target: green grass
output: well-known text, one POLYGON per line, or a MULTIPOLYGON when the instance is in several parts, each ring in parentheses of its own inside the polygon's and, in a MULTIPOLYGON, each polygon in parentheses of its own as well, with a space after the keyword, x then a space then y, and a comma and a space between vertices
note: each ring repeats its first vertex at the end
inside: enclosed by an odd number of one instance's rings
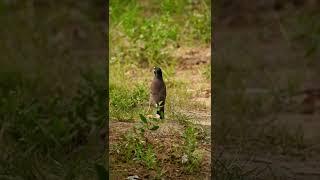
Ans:
POLYGON ((111 84, 110 87, 110 100, 111 98, 109 109, 110 107, 110 116, 118 120, 130 121, 131 120, 138 114, 143 111, 143 103, 144 103, 148 100, 149 94, 147 90, 147 87, 143 85, 138 85, 134 87, 133 88, 133 89, 127 87, 121 86, 119 86, 111 84))
POLYGON ((191 126, 188 126, 185 130, 182 136, 184 141, 183 149, 184 155, 187 159, 187 160, 185 163, 185 168, 187 172, 192 173, 195 171, 199 171, 202 159, 202 154, 197 151, 196 152, 197 145, 198 147, 197 136, 197 129, 191 126))
MULTIPOLYGON (((162 67, 167 86, 171 93, 178 94, 182 97, 188 97, 189 95, 183 91, 185 85, 181 82, 172 78, 175 74, 177 63, 172 54, 178 46, 190 43, 194 45, 201 44, 208 44, 211 36, 210 19, 210 1, 202 1, 198 4, 193 4, 187 1, 148 1, 144 2, 134 1, 124 1, 112 0, 109 8, 110 12, 110 59, 109 63, 110 67, 110 95, 111 105, 110 107, 111 117, 120 120, 131 120, 140 113, 144 113, 145 105, 149 97, 146 91, 150 86, 144 82, 150 82, 152 77, 151 67, 156 66, 162 67), (141 93, 135 94, 138 88, 140 88, 141 93), (131 75, 131 71, 136 72, 131 75), (151 78, 141 78, 143 76, 151 78), (139 77, 138 81, 135 77, 139 77)), ((173 106, 176 104, 182 105, 186 98, 180 98, 176 100, 168 100, 168 106, 173 106)), ((210 74, 208 70, 204 70, 207 78, 210 74)))
POLYGON ((211 79, 211 66, 204 66, 203 68, 202 66, 201 73, 207 80, 209 80, 211 79))
POLYGON ((126 1, 122 2, 114 0, 110 2, 110 25, 111 29, 110 34, 111 39, 110 44, 111 59, 128 63, 134 63, 139 65, 144 64, 150 67, 158 65, 170 65, 174 59, 170 55, 176 46, 181 43, 190 42, 190 44, 209 43, 211 35, 210 16, 210 1, 201 1, 200 5, 197 6, 185 1, 149 1, 148 6, 155 9, 150 16, 147 12, 150 8, 143 7, 143 3, 135 1, 126 1), (113 46, 113 44, 117 44, 117 46, 113 46))
MULTIPOLYGON (((182 0, 172 1, 167 0, 161 1, 152 0, 150 1, 136 1, 130 0, 126 1, 112 0, 109 7, 110 13, 110 40, 109 44, 110 48, 110 57, 109 61, 110 73, 110 84, 109 88, 110 92, 110 118, 115 121, 119 121, 142 122, 141 126, 132 129, 122 137, 120 141, 115 144, 113 152, 117 152, 113 158, 120 158, 121 162, 132 163, 132 166, 136 165, 156 172, 155 178, 165 177, 166 173, 167 164, 173 163, 175 167, 181 166, 181 162, 177 162, 173 159, 168 160, 171 162, 163 162, 159 161, 160 150, 164 143, 154 144, 148 142, 146 137, 152 129, 162 128, 162 123, 153 122, 152 118, 143 118, 154 113, 155 108, 151 105, 151 111, 147 112, 149 98, 150 84, 153 78, 152 67, 161 66, 167 89, 167 96, 165 108, 165 122, 177 121, 182 126, 186 125, 191 126, 190 118, 181 113, 181 110, 185 110, 194 109, 196 102, 190 102, 191 93, 187 91, 190 82, 187 78, 181 79, 174 78, 177 74, 178 62, 172 54, 180 47, 208 46, 211 37, 210 14, 210 1, 202 0, 197 3, 182 0), (147 123, 143 123, 146 119, 147 123)), ((188 143, 196 144, 197 139, 194 134, 190 133, 185 136, 186 149, 179 151, 179 156, 183 156, 182 152, 188 153, 190 157, 185 171, 189 173, 198 171, 202 160, 197 150, 187 150, 188 143)), ((204 76, 208 78, 210 74, 209 69, 204 69, 204 76)), ((198 129, 193 129, 193 132, 198 132, 198 129)), ((153 134, 158 131, 154 129, 153 134)))

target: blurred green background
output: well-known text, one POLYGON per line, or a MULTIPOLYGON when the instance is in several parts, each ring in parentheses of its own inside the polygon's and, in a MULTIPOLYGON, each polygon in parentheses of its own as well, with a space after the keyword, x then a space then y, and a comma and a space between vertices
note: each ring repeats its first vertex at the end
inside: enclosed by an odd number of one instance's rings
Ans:
POLYGON ((106 110, 106 67, 105 63, 106 53, 106 7, 104 2, 96 1, 77 1, 69 0, 57 2, 53 1, 31 0, 33 1, 0 1, 0 8, 0 50, 0 94, 1 98, 0 103, 1 118, 0 123, 0 179, 96 179, 96 172, 94 164, 104 164, 105 140, 106 110))

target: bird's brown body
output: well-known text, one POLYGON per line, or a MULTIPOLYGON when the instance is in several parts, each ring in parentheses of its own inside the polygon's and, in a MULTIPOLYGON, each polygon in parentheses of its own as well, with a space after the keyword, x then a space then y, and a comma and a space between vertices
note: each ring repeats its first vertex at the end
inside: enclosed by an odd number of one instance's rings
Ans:
POLYGON ((153 80, 151 84, 151 90, 150 99, 151 103, 156 104, 159 109, 157 110, 157 114, 161 116, 160 117, 162 120, 164 117, 164 109, 166 97, 166 87, 164 81, 163 82, 162 72, 160 68, 154 68, 154 73, 155 75, 153 80))

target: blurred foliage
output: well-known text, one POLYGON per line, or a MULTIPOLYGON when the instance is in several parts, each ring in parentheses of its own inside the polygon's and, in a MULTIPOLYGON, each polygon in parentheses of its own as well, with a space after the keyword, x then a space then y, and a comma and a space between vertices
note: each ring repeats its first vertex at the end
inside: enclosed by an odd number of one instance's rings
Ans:
MULTIPOLYGON (((105 124, 105 102, 106 94, 103 87, 104 81, 103 75, 92 72, 87 72, 83 74, 83 80, 80 84, 79 89, 75 96, 69 99, 56 95, 49 98, 46 102, 36 97, 31 96, 30 92, 38 84, 15 73, 2 74, 0 83, 1 85, 1 101, 0 110, 3 117, 1 124, 1 129, 5 132, 3 138, 2 146, 13 147, 16 154, 21 153, 25 155, 41 154, 45 156, 49 154, 54 157, 62 157, 75 149, 88 143, 88 139, 90 132, 94 129, 101 129, 105 124)), ((15 160, 13 156, 5 162, 0 162, 1 166, 11 162, 13 165, 15 160)), ((5 172, 10 174, 10 169, 5 168, 5 172)), ((19 172, 14 173, 19 175, 19 172)))
POLYGON ((99 1, 81 2, 71 0, 60 2, 35 0, 33 1, 0 1, 0 22, 3 28, 0 29, 0 46, 1 50, 0 55, 1 60, 0 71, 0 111, 2 116, 0 123, 0 174, 6 178, 23 179, 89 179, 95 176, 94 164, 103 158, 104 145, 91 139, 98 140, 100 130, 106 125, 106 97, 104 65, 101 69, 101 58, 105 57, 95 51, 104 51, 104 20, 103 13, 105 9, 99 1))
POLYGON ((316 12, 304 12, 301 16, 301 14, 296 17, 297 22, 298 20, 298 26, 294 29, 296 29, 294 36, 294 39, 302 42, 305 47, 306 53, 305 55, 308 57, 318 54, 320 43, 320 24, 318 20, 320 17, 320 13, 316 12))

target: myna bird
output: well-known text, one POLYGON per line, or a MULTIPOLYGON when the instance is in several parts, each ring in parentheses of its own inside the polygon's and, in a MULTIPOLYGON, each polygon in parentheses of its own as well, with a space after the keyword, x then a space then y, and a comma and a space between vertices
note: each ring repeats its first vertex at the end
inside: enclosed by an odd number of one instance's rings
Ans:
POLYGON ((160 117, 160 119, 163 119, 164 117, 164 110, 166 95, 166 88, 165 83, 164 83, 161 69, 158 67, 154 67, 153 70, 154 74, 154 78, 151 84, 151 89, 150 102, 154 103, 157 107, 157 113, 160 117))

